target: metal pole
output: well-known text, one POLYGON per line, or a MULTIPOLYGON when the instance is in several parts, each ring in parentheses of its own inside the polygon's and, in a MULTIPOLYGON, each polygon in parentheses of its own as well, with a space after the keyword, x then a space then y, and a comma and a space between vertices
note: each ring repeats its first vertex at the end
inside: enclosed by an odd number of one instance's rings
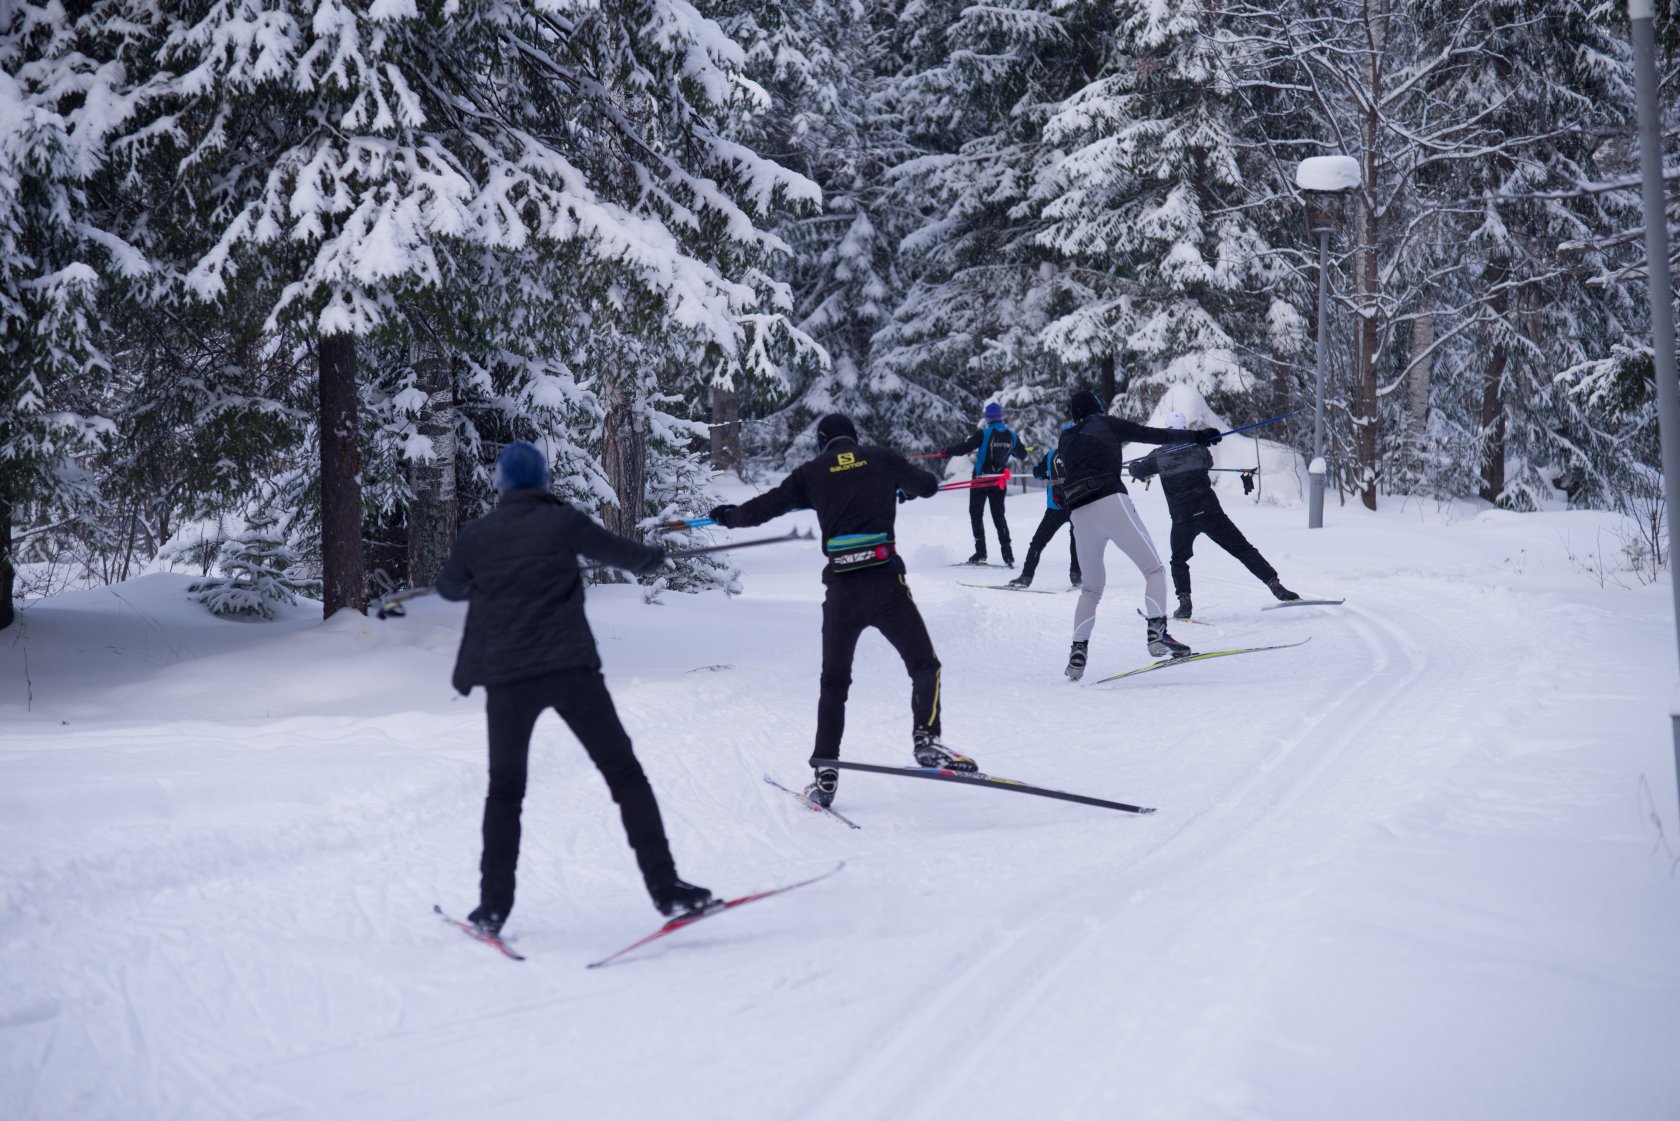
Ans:
MULTIPOLYGON (((1669 267, 1662 159, 1661 126, 1655 58, 1654 7, 1652 0, 1628 0, 1634 55, 1650 305, 1663 467, 1672 602, 1676 611, 1676 644, 1680 654, 1680 564, 1676 564, 1674 521, 1680 510, 1680 386, 1677 381, 1672 285, 1669 267)), ((1676 689, 1670 704, 1677 787, 1680 791, 1680 687, 1676 689)))
POLYGON ((1324 411, 1328 353, 1327 321, 1329 228, 1322 228, 1318 231, 1319 243, 1316 378, 1314 430, 1314 460, 1309 466, 1309 497, 1308 528, 1322 528, 1325 484, 1325 420, 1324 411))

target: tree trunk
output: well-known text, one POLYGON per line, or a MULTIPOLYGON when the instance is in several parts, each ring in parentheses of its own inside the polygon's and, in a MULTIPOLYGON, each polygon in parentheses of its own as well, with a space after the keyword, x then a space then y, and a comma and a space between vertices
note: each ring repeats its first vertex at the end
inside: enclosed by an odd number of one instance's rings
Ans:
POLYGON ((1510 296, 1506 284, 1509 278, 1509 265, 1504 259, 1496 257, 1489 261, 1484 277, 1492 292, 1488 304, 1494 316, 1495 331, 1490 358, 1483 377, 1480 411, 1480 422, 1483 444, 1480 498, 1495 504, 1505 490, 1506 425, 1503 389, 1503 380, 1509 352, 1504 336, 1510 296))
POLYGON ((735 391, 713 387, 711 391, 711 405, 710 454, 713 468, 720 471, 740 471, 741 463, 739 410, 738 395, 735 391))
POLYGON ((12 551, 12 507, 4 495, 0 495, 0 630, 9 626, 15 621, 15 609, 14 602, 16 574, 12 551))
POLYGON ((1420 314, 1412 323, 1410 365, 1407 378, 1408 428, 1413 438, 1420 439, 1425 435, 1429 395, 1435 356, 1427 353, 1434 342, 1435 314, 1420 314))
POLYGON ((1378 1, 1368 8, 1369 61, 1367 65, 1368 105, 1362 124, 1364 147, 1362 161, 1363 189, 1358 193, 1359 241, 1355 256, 1355 284, 1358 311, 1353 412, 1355 431, 1356 484, 1363 506, 1374 511, 1377 507, 1377 482, 1380 472, 1377 383, 1379 286, 1377 255, 1380 217, 1376 210, 1378 167, 1377 149, 1382 127, 1379 107, 1382 99, 1388 11, 1386 2, 1378 1))
POLYGON ((1105 410, 1112 407, 1118 393, 1116 371, 1117 361, 1111 353, 1103 357, 1100 363, 1098 392, 1105 410))
POLYGON ((356 354, 354 339, 347 335, 335 335, 318 341, 319 370, 321 514, 324 616, 346 607, 365 613, 367 601, 363 540, 362 461, 359 445, 356 354))
POLYGON ((603 467, 617 500, 616 505, 604 504, 601 508, 602 521, 608 530, 640 541, 639 523, 646 504, 646 433, 636 390, 626 391, 619 380, 611 380, 605 388, 607 409, 603 427, 602 457, 603 467))
POLYGON ((456 470, 457 446, 453 384, 448 357, 423 323, 417 323, 412 349, 417 388, 428 396, 416 429, 431 442, 433 459, 410 462, 411 501, 407 515, 409 586, 417 589, 432 585, 445 562, 454 536, 457 513, 456 470))

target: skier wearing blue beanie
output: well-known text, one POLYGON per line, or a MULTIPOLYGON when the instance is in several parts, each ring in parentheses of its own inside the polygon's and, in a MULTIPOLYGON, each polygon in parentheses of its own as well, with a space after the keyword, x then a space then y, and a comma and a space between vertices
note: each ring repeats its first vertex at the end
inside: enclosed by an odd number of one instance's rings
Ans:
POLYGON ((654 905, 666 916, 703 910, 713 905, 711 892, 678 879, 655 796, 614 708, 601 672, 599 653, 584 611, 584 588, 578 556, 637 573, 649 572, 665 562, 664 550, 611 533, 575 507, 548 492, 548 462, 534 445, 515 441, 498 455, 494 478, 499 497, 495 510, 462 526, 434 588, 442 598, 470 603, 452 683, 461 694, 485 687, 490 777, 483 815, 480 902, 468 919, 484 935, 497 936, 513 906, 531 733, 540 714, 552 707, 575 735, 606 780, 654 905))

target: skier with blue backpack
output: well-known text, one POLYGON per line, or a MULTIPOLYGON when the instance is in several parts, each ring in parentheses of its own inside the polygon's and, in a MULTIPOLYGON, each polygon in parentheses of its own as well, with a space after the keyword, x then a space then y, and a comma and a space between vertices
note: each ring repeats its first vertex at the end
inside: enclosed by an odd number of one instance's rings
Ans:
MULTIPOLYGON (((942 449, 940 454, 949 457, 974 454, 973 478, 1001 474, 1007 467, 1011 456, 1024 461, 1026 457, 1025 447, 1019 437, 1004 422, 1004 412, 1000 403, 993 401, 984 407, 982 424, 965 440, 942 449)), ((983 512, 989 504, 1004 565, 1014 567, 1014 557, 1005 511, 1005 492, 1002 487, 977 487, 970 491, 969 507, 976 552, 964 563, 979 565, 987 563, 987 546, 984 533, 983 512)))
MULTIPOLYGON (((1032 469, 1033 477, 1046 481, 1046 511, 1029 545, 1020 575, 1009 581, 1007 586, 1022 589, 1030 588, 1042 552, 1059 529, 1070 524, 1071 514, 1066 508, 1060 485, 1065 473, 1056 448, 1051 448, 1032 469)), ((1081 573, 1077 549, 1077 538, 1070 525, 1070 583, 1075 589, 1081 586, 1081 573)), ((1072 421, 1061 426, 1064 432, 1073 426, 1072 421)))

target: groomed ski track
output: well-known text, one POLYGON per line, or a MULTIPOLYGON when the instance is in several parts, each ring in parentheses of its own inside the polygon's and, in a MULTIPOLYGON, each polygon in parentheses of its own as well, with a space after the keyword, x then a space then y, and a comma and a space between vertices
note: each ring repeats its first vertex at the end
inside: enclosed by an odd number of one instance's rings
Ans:
MULTIPOLYGON (((610 971, 582 966, 655 924, 600 780, 559 722, 545 716, 535 737, 518 906, 506 934, 529 961, 513 963, 437 924, 430 905, 471 906, 483 762, 482 699, 450 700, 446 677, 460 616, 446 604, 418 602, 406 620, 299 620, 265 645, 249 647, 142 598, 97 690, 79 685, 70 648, 97 624, 96 598, 31 622, 33 696, 0 737, 0 1115, 22 1119, 439 1118, 975 1119, 1128 1117, 1162 1121, 1604 1117, 1656 1121, 1677 1115, 1680 892, 1640 792, 1646 779, 1673 822, 1662 699, 1673 682, 1671 623, 1658 592, 1607 593, 1568 570, 1524 576, 1500 561, 1518 543, 1538 553, 1555 533, 1500 515, 1458 526, 1351 514, 1314 539, 1295 510, 1232 511, 1290 582, 1350 597, 1346 605, 1260 615, 1266 593, 1214 548, 1196 560, 1198 606, 1215 626, 1181 636, 1199 648, 1313 635, 1306 647, 1094 687, 1060 679, 1074 597, 1004 597, 958 586, 968 527, 958 499, 902 508, 911 584, 943 658, 946 740, 998 774, 1159 807, 1152 817, 847 772, 836 805, 865 828, 836 829, 761 781, 805 782, 818 668, 818 559, 793 545, 740 554, 745 596, 667 596, 654 608, 624 586, 592 590, 592 615, 617 703, 659 794, 682 875, 733 896, 847 862, 834 881, 681 931, 610 971)), ((873 633, 860 644, 844 751, 861 761, 908 762, 907 687, 895 656, 873 633)), ((1089 675, 1144 662, 1137 575, 1112 554, 1089 675)), ((1030 534, 1039 497, 1010 496, 1016 538, 1030 534)), ((1159 543, 1165 514, 1139 500, 1159 543)))

